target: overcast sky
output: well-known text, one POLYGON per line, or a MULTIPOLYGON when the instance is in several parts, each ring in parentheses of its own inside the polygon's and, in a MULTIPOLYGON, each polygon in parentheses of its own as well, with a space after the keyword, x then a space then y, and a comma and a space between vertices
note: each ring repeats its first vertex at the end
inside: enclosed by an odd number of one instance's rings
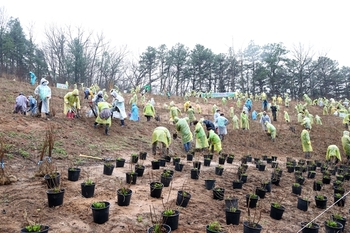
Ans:
POLYGON ((44 29, 54 24, 60 27, 66 25, 77 26, 96 32, 101 32, 116 46, 127 45, 128 49, 136 56, 144 52, 147 46, 157 47, 162 44, 166 44, 169 49, 178 42, 187 46, 191 49, 197 44, 201 44, 210 49, 215 53, 226 53, 233 44, 236 51, 246 48, 248 42, 252 40, 259 45, 282 42, 290 50, 299 43, 306 48, 312 48, 315 54, 315 59, 320 55, 326 55, 330 58, 339 62, 341 66, 350 66, 350 29, 350 1, 344 0, 333 1, 329 0, 220 0, 213 1, 201 0, 112 0, 62 0, 58 1, 38 0, 0 0, 0 7, 4 7, 8 15, 19 19, 25 31, 30 25, 34 25, 35 42, 40 45, 44 29))

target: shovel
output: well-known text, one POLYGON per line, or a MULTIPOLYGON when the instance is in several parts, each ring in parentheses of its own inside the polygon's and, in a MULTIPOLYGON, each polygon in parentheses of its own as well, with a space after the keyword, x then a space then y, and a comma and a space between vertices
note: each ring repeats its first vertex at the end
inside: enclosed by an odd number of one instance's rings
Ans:
POLYGON ((108 162, 115 161, 115 159, 109 158, 100 158, 100 157, 85 155, 81 154, 78 156, 82 157, 94 159, 101 160, 105 162, 108 162))

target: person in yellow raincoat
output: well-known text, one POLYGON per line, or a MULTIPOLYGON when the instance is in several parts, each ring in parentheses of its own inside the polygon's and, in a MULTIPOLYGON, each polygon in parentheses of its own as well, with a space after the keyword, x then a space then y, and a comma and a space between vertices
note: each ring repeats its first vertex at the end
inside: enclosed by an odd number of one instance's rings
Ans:
POLYGON ((232 105, 230 108, 230 118, 233 118, 234 114, 234 108, 232 105))
POLYGON ((348 160, 349 162, 350 158, 350 135, 349 131, 343 131, 343 135, 341 139, 343 149, 348 160))
POLYGON ((317 115, 316 114, 315 119, 316 124, 322 125, 322 123, 321 118, 317 115))
POLYGON ((73 107, 77 109, 77 111, 80 111, 81 105, 80 107, 79 93, 78 89, 74 89, 72 92, 68 92, 64 97, 64 114, 67 115, 68 111, 72 112, 72 109, 73 107))
POLYGON ((281 96, 279 94, 277 98, 277 102, 280 106, 281 105, 283 104, 283 100, 281 96))
POLYGON ((188 152, 191 148, 191 141, 193 140, 191 131, 187 121, 188 118, 181 118, 175 117, 174 119, 176 131, 181 133, 182 142, 184 146, 185 151, 188 152))
POLYGON ((181 110, 179 108, 175 106, 174 102, 172 102, 174 101, 170 102, 170 121, 172 121, 173 122, 176 116, 177 118, 180 114, 181 116, 181 110))
POLYGON ((288 112, 286 111, 284 111, 284 118, 287 123, 290 122, 290 118, 288 112))
POLYGON ((225 106, 226 106, 227 102, 227 100, 224 96, 222 99, 222 105, 225 106))
POLYGON ((310 128, 306 128, 302 130, 301 135, 301 140, 303 151, 305 154, 305 158, 311 158, 310 152, 314 151, 311 145, 310 136, 309 134, 310 128))
POLYGON ((246 111, 242 111, 242 112, 240 116, 240 125, 243 130, 249 130, 249 124, 248 115, 244 112, 246 111))
POLYGON ((274 142, 276 137, 276 130, 275 126, 273 126, 270 122, 266 121, 265 124, 267 129, 267 133, 270 137, 271 136, 272 141, 274 142))
POLYGON ((99 111, 99 113, 95 120, 94 127, 95 129, 99 124, 101 125, 105 125, 105 134, 108 135, 109 135, 109 129, 111 126, 112 120, 111 122, 112 110, 111 112, 112 105, 104 101, 103 102, 99 102, 97 106, 99 111))
POLYGON ((323 115, 328 115, 329 113, 328 114, 328 109, 326 105, 325 105, 323 109, 323 115))
POLYGON ((155 116, 155 110, 153 106, 149 101, 145 106, 143 110, 143 114, 147 119, 147 121, 150 121, 151 118, 155 116))
POLYGON ((217 105, 215 103, 212 107, 212 114, 215 114, 217 109, 218 109, 217 105))
POLYGON ((222 146, 221 141, 219 135, 216 134, 213 130, 209 130, 209 138, 208 136, 209 149, 211 153, 218 152, 218 154, 221 154, 222 146))
POLYGON ((289 106, 289 98, 287 95, 285 98, 285 107, 288 108, 289 106))
POLYGON ((235 114, 232 118, 233 127, 234 131, 235 129, 239 129, 239 120, 237 116, 235 114))
POLYGON ((349 127, 350 118, 350 114, 346 114, 348 115, 344 115, 346 116, 344 117, 342 122, 346 129, 350 128, 349 127))
POLYGON ((157 144, 159 141, 162 145, 162 155, 169 155, 169 147, 171 143, 171 135, 169 131, 166 127, 160 126, 155 128, 152 134, 152 154, 156 156, 157 144))
POLYGON ((192 106, 189 106, 188 110, 187 111, 188 116, 189 120, 190 124, 189 122, 190 126, 191 126, 194 120, 196 120, 194 109, 193 110, 192 106))
POLYGON ((186 101, 184 104, 184 112, 188 112, 187 111, 190 105, 190 101, 186 101))
POLYGON ((202 109, 200 105, 197 103, 196 105, 197 113, 200 114, 202 113, 202 109))
POLYGON ((202 151, 204 149, 209 147, 208 140, 206 136, 206 134, 203 127, 201 123, 199 123, 196 119, 193 123, 195 127, 194 133, 195 139, 196 144, 195 145, 196 150, 202 151))
POLYGON ((333 165, 337 164, 340 160, 341 162, 341 157, 339 149, 336 145, 329 145, 327 149, 326 156, 326 161, 330 161, 333 165))

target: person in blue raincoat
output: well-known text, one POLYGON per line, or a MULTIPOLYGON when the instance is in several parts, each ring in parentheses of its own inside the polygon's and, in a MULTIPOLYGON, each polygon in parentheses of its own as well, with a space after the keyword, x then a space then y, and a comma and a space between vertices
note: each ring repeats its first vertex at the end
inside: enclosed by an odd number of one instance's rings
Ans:
POLYGON ((30 84, 33 85, 35 84, 36 80, 36 75, 32 72, 30 70, 29 74, 31 78, 30 84))
POLYGON ((255 109, 252 113, 252 120, 256 120, 257 118, 257 113, 255 109))
POLYGON ((132 104, 131 113, 130 120, 135 121, 139 121, 139 114, 137 105, 134 103, 132 104))
POLYGON ((29 109, 26 111, 29 112, 31 111, 31 116, 33 116, 37 114, 37 101, 34 97, 30 95, 28 98, 29 100, 29 109))
POLYGON ((248 98, 245 103, 245 105, 248 109, 248 111, 251 111, 252 107, 252 102, 250 98, 248 98))

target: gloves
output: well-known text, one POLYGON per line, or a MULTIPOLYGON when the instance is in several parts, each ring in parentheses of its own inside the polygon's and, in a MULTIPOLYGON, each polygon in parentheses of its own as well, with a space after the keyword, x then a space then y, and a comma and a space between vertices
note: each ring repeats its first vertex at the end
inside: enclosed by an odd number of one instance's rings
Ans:
POLYGON ((69 104, 68 100, 67 102, 66 100, 65 104, 69 104))

